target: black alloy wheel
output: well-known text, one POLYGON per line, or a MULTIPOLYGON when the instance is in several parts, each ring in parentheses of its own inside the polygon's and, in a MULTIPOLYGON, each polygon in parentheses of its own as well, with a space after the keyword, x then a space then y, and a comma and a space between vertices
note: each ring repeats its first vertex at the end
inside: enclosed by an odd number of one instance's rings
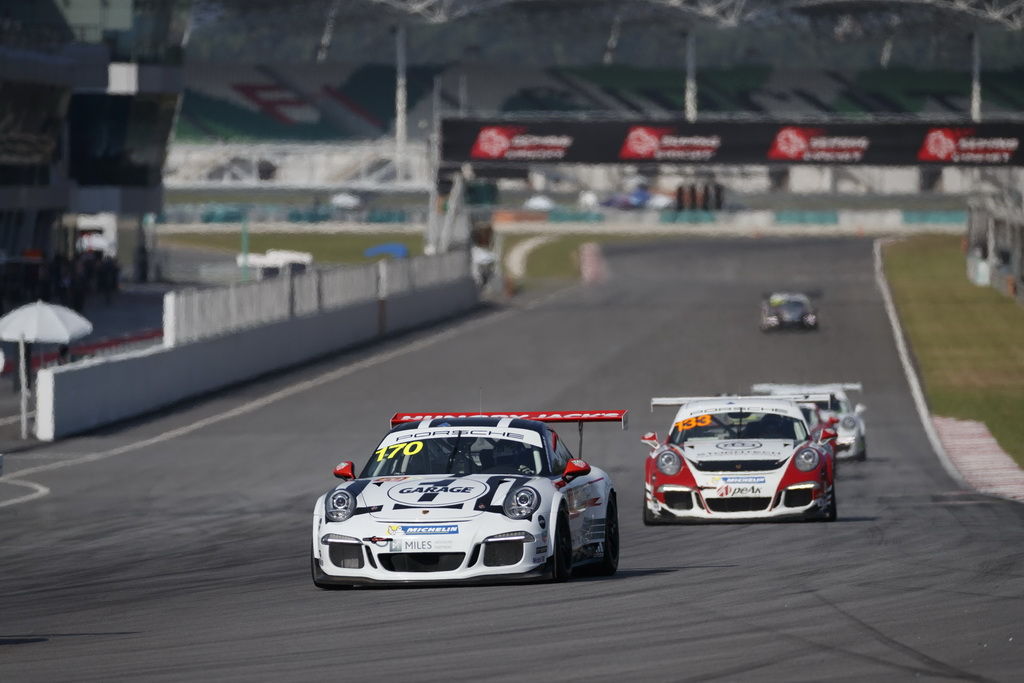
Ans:
POLYGON ((604 554, 597 568, 596 574, 603 576, 610 576, 616 573, 619 562, 619 531, 616 496, 613 492, 609 498, 606 508, 604 554))
POLYGON ((571 532, 569 525, 569 516, 563 507, 558 514, 554 532, 554 553, 551 576, 552 582, 565 582, 570 578, 572 571, 572 553, 573 555, 571 532))

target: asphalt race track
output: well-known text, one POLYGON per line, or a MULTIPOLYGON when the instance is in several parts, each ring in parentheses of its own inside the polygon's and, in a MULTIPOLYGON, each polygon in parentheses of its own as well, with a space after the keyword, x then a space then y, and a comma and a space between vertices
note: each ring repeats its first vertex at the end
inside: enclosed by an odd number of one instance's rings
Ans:
MULTIPOLYGON (((96 453, 104 457, 25 477, 52 490, 48 497, 0 509, 0 681, 225 680, 646 680, 711 681, 1020 680, 1024 669, 1024 506, 959 490, 931 451, 914 411, 873 276, 870 240, 680 241, 608 248, 609 282, 536 297, 237 389, 176 411, 102 433, 7 457, 7 473, 96 453), (344 458, 364 462, 396 410, 497 410, 630 408, 630 431, 603 425, 588 426, 584 456, 612 472, 618 488, 623 542, 620 573, 611 579, 579 579, 566 584, 319 591, 309 582, 309 529, 313 499, 333 484, 331 466, 344 458), (644 528, 641 522, 643 431, 664 430, 672 413, 647 409, 650 396, 744 390, 754 381, 863 381, 869 421, 869 460, 842 466, 837 477, 840 522, 644 528), (759 295, 775 286, 821 290, 821 332, 762 335, 757 329, 759 295), (247 403, 305 380, 309 382, 259 406, 247 403)), ((0 480, 0 497, 27 493, 0 480)))

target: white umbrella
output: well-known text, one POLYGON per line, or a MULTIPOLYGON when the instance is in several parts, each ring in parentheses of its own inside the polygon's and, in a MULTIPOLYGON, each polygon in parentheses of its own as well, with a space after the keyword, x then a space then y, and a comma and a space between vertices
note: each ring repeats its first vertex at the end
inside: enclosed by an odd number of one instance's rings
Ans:
POLYGON ((529 210, 544 211, 549 211, 555 207, 555 202, 550 198, 541 194, 530 196, 524 203, 524 208, 529 210))
POLYGON ((0 318, 0 340, 19 342, 19 368, 21 388, 21 438, 27 438, 27 398, 26 389, 28 360, 25 356, 25 343, 44 343, 67 344, 92 332, 93 326, 89 321, 74 311, 63 306, 38 301, 18 308, 0 318))

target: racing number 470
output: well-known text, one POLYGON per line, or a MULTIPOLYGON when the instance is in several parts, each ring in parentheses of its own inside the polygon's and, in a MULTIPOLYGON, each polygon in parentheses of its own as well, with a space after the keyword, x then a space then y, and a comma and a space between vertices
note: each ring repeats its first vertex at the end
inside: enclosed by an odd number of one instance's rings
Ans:
POLYGON ((380 462, 386 459, 392 459, 401 451, 404 456, 411 456, 416 454, 423 450, 423 441, 414 441, 404 444, 400 443, 380 448, 373 453, 377 456, 377 461, 380 462))

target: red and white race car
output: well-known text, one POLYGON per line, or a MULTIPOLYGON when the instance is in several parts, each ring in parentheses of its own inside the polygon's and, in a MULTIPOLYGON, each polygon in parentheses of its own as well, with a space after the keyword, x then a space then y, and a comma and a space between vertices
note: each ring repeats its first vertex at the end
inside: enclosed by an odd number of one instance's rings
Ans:
POLYGON ((652 398, 650 406, 679 406, 667 438, 662 443, 652 431, 641 438, 651 449, 645 463, 645 498, 643 517, 645 524, 776 519, 815 519, 833 522, 837 517, 833 450, 834 430, 824 428, 812 433, 797 403, 783 396, 721 396, 701 397, 652 398))

